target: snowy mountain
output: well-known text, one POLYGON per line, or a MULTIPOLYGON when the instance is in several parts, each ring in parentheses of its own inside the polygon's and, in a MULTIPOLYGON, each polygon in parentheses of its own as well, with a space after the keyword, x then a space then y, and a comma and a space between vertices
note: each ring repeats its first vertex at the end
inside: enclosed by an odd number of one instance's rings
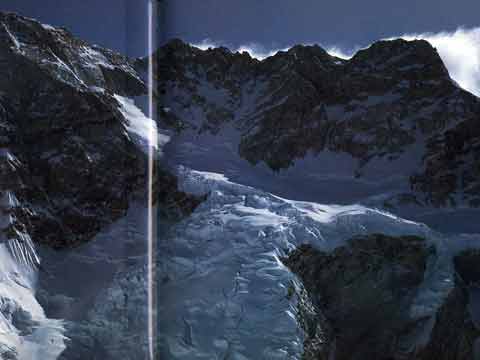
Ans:
MULTIPOLYGON (((86 359, 96 353, 115 358, 119 356, 144 357, 148 350, 147 321, 148 317, 147 282, 139 277, 132 283, 125 284, 125 274, 142 270, 147 265, 147 169, 149 148, 153 146, 155 159, 162 157, 162 148, 169 137, 157 131, 156 123, 144 115, 134 102, 147 94, 146 85, 130 60, 110 50, 91 45, 73 36, 68 30, 53 27, 15 14, 0 12, 0 144, 1 246, 0 328, 0 358, 5 359, 86 359), (117 304, 111 298, 124 291, 124 287, 134 288, 137 294, 120 303, 129 307, 124 317, 114 317, 110 325, 108 312, 117 311, 117 304), (116 349, 119 338, 112 338, 112 332, 122 338, 122 345, 116 349), (134 343, 123 339, 135 335, 134 343), (133 318, 137 319, 136 325, 129 321, 133 318)), ((176 219, 192 211, 200 199, 178 191, 176 177, 157 168, 155 182, 156 204, 162 213, 176 219)))
POLYGON ((370 359, 469 360, 478 355, 480 314, 477 304, 480 276, 477 270, 479 238, 476 234, 446 235, 378 208, 379 203, 394 205, 407 201, 417 207, 452 206, 453 200, 472 210, 478 201, 476 155, 478 100, 454 84, 435 50, 425 41, 378 42, 347 61, 333 57, 317 46, 298 46, 261 61, 220 48, 202 51, 175 39, 155 53, 159 70, 159 123, 147 117, 138 105, 146 97, 145 58, 132 61, 109 50, 88 44, 64 30, 13 14, 0 12, 0 346, 1 359, 143 359, 154 349, 158 359, 370 359), (153 204, 158 213, 157 263, 148 264, 147 153, 154 153, 153 204), (150 309, 148 299, 151 289, 156 290, 155 307, 150 309), (152 315, 158 317, 158 325, 149 330, 152 315), (152 288, 151 264, 158 270, 152 288))
MULTIPOLYGON (((248 53, 233 53, 225 48, 202 50, 173 39, 158 51, 160 111, 164 117, 161 126, 171 128, 176 133, 166 151, 168 159, 201 170, 222 172, 233 180, 252 185, 290 198, 347 204, 360 202, 367 205, 382 207, 444 229, 440 220, 450 208, 459 208, 460 213, 478 215, 478 153, 480 100, 460 87, 450 77, 438 53, 428 42, 421 40, 408 41, 402 40, 380 41, 357 53, 349 61, 334 57, 318 46, 296 46, 260 61, 250 57, 248 53), (439 214, 433 219, 431 213, 439 214)), ((459 226, 448 231, 462 231, 459 226)))
POLYGON ((125 103, 113 94, 135 96, 146 92, 144 85, 126 59, 98 48, 91 47, 70 35, 67 31, 43 26, 37 22, 11 14, 2 13, 0 17, 1 54, 0 109, 2 128, 2 148, 5 176, 10 182, 2 191, 14 193, 20 205, 15 208, 15 217, 18 221, 17 230, 28 232, 35 242, 61 247, 76 245, 89 239, 102 227, 125 213, 129 195, 143 185, 145 157, 128 134, 129 121, 123 114, 125 103), (97 203, 105 203, 100 209, 97 203))
MULTIPOLYGON (((0 11, 0 155, 1 233, 0 354, 2 359, 56 359, 69 342, 67 317, 56 315, 70 303, 76 317, 86 313, 91 304, 85 302, 99 293, 115 274, 119 260, 107 262, 100 252, 106 245, 112 256, 117 252, 124 258, 138 254, 128 254, 126 240, 115 245, 96 240, 90 253, 82 245, 98 238, 99 233, 125 217, 134 203, 146 215, 145 180, 147 157, 144 148, 150 146, 149 129, 155 131, 155 123, 145 117, 128 99, 146 92, 146 87, 127 59, 106 49, 90 45, 72 36, 67 30, 50 27, 31 19, 0 11), (64 284, 62 288, 55 288, 58 283, 64 284), (70 266, 63 263, 70 258, 70 266), (96 276, 100 268, 102 276, 96 276)), ((147 248, 142 237, 139 247, 147 248)))
POLYGON ((478 253, 467 249, 480 245, 479 238, 445 237, 424 225, 404 220, 385 212, 356 205, 340 206, 288 200, 250 187, 233 183, 220 174, 200 172, 181 168, 180 185, 187 192, 201 194, 209 191, 209 197, 191 215, 171 228, 160 243, 159 316, 160 359, 309 359, 472 359, 475 341, 480 335, 478 324, 478 303, 474 302, 472 284, 480 280, 473 264, 479 260, 478 253))
POLYGON ((459 87, 450 77, 437 51, 427 41, 380 41, 347 60, 336 58, 317 46, 296 46, 260 61, 244 53, 233 53, 225 48, 201 50, 174 39, 157 51, 160 127, 170 129, 170 141, 164 148, 165 160, 176 173, 184 192, 209 196, 191 215, 172 227, 162 240, 160 250, 160 355, 166 359, 472 359, 479 334, 474 282, 463 280, 475 267, 468 259, 479 255, 470 249, 478 246, 478 234, 459 235, 454 232, 480 232, 475 224, 477 185, 479 99, 459 87), (405 220, 379 208, 425 221, 452 233, 445 236, 419 223, 405 220), (339 203, 344 205, 319 205, 323 203, 339 203))

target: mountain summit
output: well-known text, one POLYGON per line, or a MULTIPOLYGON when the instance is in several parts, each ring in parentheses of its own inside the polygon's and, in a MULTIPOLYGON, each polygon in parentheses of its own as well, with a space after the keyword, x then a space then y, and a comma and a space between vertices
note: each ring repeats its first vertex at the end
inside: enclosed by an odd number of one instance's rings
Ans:
MULTIPOLYGON (((283 174, 289 169, 301 170, 301 164, 306 158, 320 176, 350 177, 355 186, 366 180, 384 188, 382 172, 388 169, 387 177, 403 178, 382 194, 382 205, 391 207, 403 204, 439 207, 462 205, 476 207, 480 205, 479 143, 480 139, 480 100, 457 85, 451 78, 436 49, 424 40, 407 41, 402 39, 377 42, 346 60, 332 56, 320 47, 298 45, 260 61, 245 53, 233 53, 224 48, 201 50, 176 39, 166 44, 156 53, 159 67, 162 125, 176 130, 179 135, 171 154, 200 142, 213 134, 229 138, 229 151, 253 165, 264 165, 283 174), (341 174, 331 169, 329 156, 350 164, 347 172, 341 174)), ((349 197, 346 202, 363 201, 376 193, 362 190, 365 195, 349 197)), ((317 201, 331 201, 320 196, 317 201)), ((202 161, 208 163, 208 154, 202 161)))

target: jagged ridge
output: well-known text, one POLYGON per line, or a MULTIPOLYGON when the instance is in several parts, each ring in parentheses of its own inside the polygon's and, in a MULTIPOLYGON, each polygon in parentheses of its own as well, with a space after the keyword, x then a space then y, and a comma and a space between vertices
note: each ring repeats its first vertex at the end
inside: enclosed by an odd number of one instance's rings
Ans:
POLYGON ((478 122, 480 102, 475 96, 461 89, 450 77, 438 53, 426 40, 405 41, 401 39, 377 42, 346 60, 334 57, 318 46, 295 46, 287 51, 282 51, 261 61, 250 57, 248 53, 233 53, 225 48, 200 50, 177 39, 169 42, 158 51, 160 110, 164 124, 182 133, 214 134, 233 126, 239 133, 238 154, 253 164, 264 162, 274 170, 289 168, 309 154, 320 154, 326 152, 345 153, 357 160, 357 166, 352 172, 361 177, 368 165, 378 160, 394 163, 405 154, 416 151, 419 164, 418 169, 403 174, 408 179, 405 186, 412 189, 401 197, 404 202, 411 195, 417 198, 413 201, 442 206, 464 203, 474 206, 479 204, 478 161, 480 155, 478 145, 480 137, 478 122))

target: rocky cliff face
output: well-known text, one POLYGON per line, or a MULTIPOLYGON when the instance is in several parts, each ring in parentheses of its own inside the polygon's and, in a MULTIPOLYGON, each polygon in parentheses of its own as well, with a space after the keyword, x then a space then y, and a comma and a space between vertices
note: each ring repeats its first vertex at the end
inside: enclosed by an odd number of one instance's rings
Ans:
MULTIPOLYGON (((63 357, 73 358, 78 349, 89 345, 87 357, 96 356, 95 350, 106 345, 94 341, 97 322, 105 321, 109 307, 103 313, 104 317, 93 315, 89 323, 88 313, 97 296, 113 296, 109 292, 122 292, 113 286, 116 278, 124 279, 122 265, 128 263, 135 271, 145 265, 147 189, 147 149, 152 145, 156 161, 161 159, 161 147, 168 138, 158 133, 158 145, 149 137, 156 125, 134 105, 133 98, 146 94, 146 86, 130 60, 112 51, 91 45, 75 37, 65 29, 55 28, 15 14, 0 12, 0 275, 1 279, 0 294, 0 359, 56 359, 66 346, 65 335, 71 340, 63 357), (88 243, 95 238, 95 245, 88 243)), ((162 216, 177 219, 192 211, 200 200, 177 190, 176 177, 157 167, 155 179, 156 203, 162 210, 162 216)), ((146 331, 145 321, 147 313, 146 280, 136 276, 138 293, 123 304, 127 318, 134 317, 132 308, 140 308, 135 330, 116 318, 111 321, 112 330, 119 334, 146 331)), ((131 343, 121 348, 119 357, 133 356, 131 343)), ((146 349, 143 341, 135 350, 136 354, 145 353, 146 349)))
POLYGON ((127 59, 106 50, 93 47, 75 38, 65 30, 47 27, 35 21, 11 14, 0 13, 0 94, 2 154, 3 169, 2 178, 2 192, 16 198, 12 211, 15 220, 8 230, 10 234, 26 231, 37 242, 60 248, 86 242, 104 225, 124 214, 129 202, 129 196, 144 183, 145 157, 130 139, 126 131, 128 121, 119 110, 120 104, 113 98, 114 93, 131 96, 142 94, 146 89, 127 59))
MULTIPOLYGON (((146 156, 134 142, 136 134, 128 133, 132 125, 117 96, 132 97, 146 94, 146 87, 128 59, 109 50, 87 44, 71 35, 67 30, 49 27, 33 20, 6 13, 0 13, 0 103, 2 174, 2 192, 16 199, 11 211, 15 220, 6 231, 10 234, 27 230, 34 241, 58 248, 77 245, 88 240, 104 226, 125 214, 130 198, 136 190, 145 190, 146 156)), ((175 181, 168 174, 161 172, 160 188, 169 193, 175 193, 175 181)))
MULTIPOLYGON (((51 309, 42 308, 36 297, 37 290, 45 285, 53 296, 64 298, 78 283, 72 282, 59 290, 52 287, 52 278, 70 280, 67 272, 51 273, 37 272, 50 268, 49 257, 39 258, 39 244, 49 248, 68 250, 86 243, 113 222, 124 216, 133 202, 144 198, 147 157, 134 131, 135 117, 126 112, 127 98, 143 94, 146 87, 127 59, 110 51, 89 45, 71 35, 67 30, 54 28, 14 14, 0 12, 0 193, 1 197, 0 248, 2 285, 0 289, 1 315, 0 357, 7 359, 56 359, 65 347, 64 322, 51 314, 51 309)), ((86 291, 73 300, 79 303, 93 294, 86 291)), ((76 270, 88 271, 84 261, 76 263, 76 270)), ((113 270, 104 266, 101 278, 113 270)), ((65 258, 71 255, 65 250, 61 255, 65 258)))
POLYGON ((474 324, 469 306, 468 283, 461 277, 472 278, 471 262, 475 255, 467 252, 455 257, 455 269, 457 273, 455 284, 433 316, 416 316, 413 310, 413 300, 426 276, 427 262, 437 261, 435 248, 427 246, 423 238, 409 236, 396 238, 379 234, 368 235, 351 239, 348 245, 337 249, 331 253, 325 253, 307 245, 301 246, 284 260, 285 264, 300 277, 309 295, 298 294, 312 303, 315 310, 306 323, 305 359, 408 359, 429 360, 438 359, 461 360, 474 359, 474 342, 480 338, 480 331, 474 324))
POLYGON ((163 123, 182 133, 196 133, 187 140, 191 144, 204 133, 217 134, 233 127, 238 141, 231 150, 252 164, 264 163, 274 170, 286 169, 307 156, 319 157, 318 168, 320 173, 325 166, 320 159, 321 154, 345 154, 353 159, 352 177, 374 177, 375 172, 372 168, 377 163, 400 167, 400 175, 404 177, 404 187, 401 194, 391 194, 386 203, 410 202, 442 206, 461 204, 477 207, 479 200, 478 183, 479 99, 458 87, 449 74, 436 50, 427 41, 380 41, 354 55, 350 60, 335 58, 318 46, 297 46, 260 61, 252 58, 246 53, 231 53, 228 49, 219 48, 202 51, 178 40, 173 40, 158 51, 160 94, 164 100, 159 112, 163 114, 163 123), (414 168, 404 166, 405 157, 413 158, 414 168))

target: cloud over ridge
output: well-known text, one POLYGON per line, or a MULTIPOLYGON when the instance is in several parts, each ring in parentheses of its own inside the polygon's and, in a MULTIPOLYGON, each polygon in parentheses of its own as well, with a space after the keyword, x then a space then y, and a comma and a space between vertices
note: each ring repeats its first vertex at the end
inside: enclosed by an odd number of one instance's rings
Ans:
MULTIPOLYGON (((468 29, 460 28, 451 32, 427 33, 414 33, 391 37, 388 39, 402 38, 406 40, 423 39, 427 40, 436 48, 445 64, 452 78, 463 88, 480 97, 480 27, 468 29)), ((254 58, 261 60, 267 57, 272 56, 279 51, 286 51, 291 47, 279 48, 270 48, 261 44, 255 43, 249 43, 236 47, 232 47, 216 41, 206 39, 201 42, 192 45, 204 50, 211 48, 222 46, 227 46, 232 52, 247 52, 254 58)), ((344 49, 337 46, 325 46, 327 52, 334 56, 345 59, 351 58, 360 48, 344 49)))
POLYGON ((407 40, 420 39, 424 39, 430 42, 437 50, 440 56, 444 62, 452 78, 462 87, 480 97, 480 27, 478 28, 469 29, 459 28, 453 32, 428 33, 420 34, 406 34, 399 37, 407 40))
POLYGON ((232 47, 227 44, 209 39, 205 39, 198 43, 194 43, 190 45, 205 50, 209 48, 213 48, 221 46, 225 46, 234 52, 240 52, 240 53, 245 51, 249 53, 251 57, 261 60, 274 55, 280 51, 285 51, 289 49, 289 47, 283 48, 273 48, 269 49, 261 44, 255 43, 249 43, 242 45, 238 47, 232 47))
MULTIPOLYGON (((241 45, 237 47, 232 47, 227 44, 209 39, 205 39, 198 43, 192 43, 191 45, 200 49, 205 50, 217 47, 224 46, 235 52, 248 52, 252 58, 255 58, 261 60, 274 55, 280 51, 288 51, 293 45, 281 48, 270 48, 258 43, 249 43, 241 45)), ((337 46, 326 46, 325 49, 329 54, 344 59, 350 59, 359 48, 351 49, 347 51, 337 46)), ((303 44, 306 45, 314 45, 314 43, 303 44)))

